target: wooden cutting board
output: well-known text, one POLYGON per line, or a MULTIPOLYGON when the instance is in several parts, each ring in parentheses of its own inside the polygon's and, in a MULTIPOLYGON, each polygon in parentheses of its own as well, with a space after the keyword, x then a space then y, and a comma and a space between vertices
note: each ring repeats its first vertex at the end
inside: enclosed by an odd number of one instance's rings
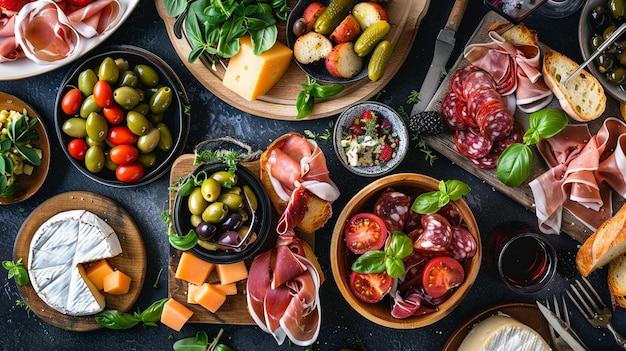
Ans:
MULTIPOLYGON (((216 313, 212 313, 198 305, 186 303, 187 297, 188 283, 174 277, 183 251, 171 248, 168 269, 168 296, 184 304, 195 313, 188 322, 216 324, 249 325, 257 325, 248 313, 246 298, 246 280, 237 282, 237 295, 227 296, 226 302, 216 313)), ((170 186, 174 186, 178 180, 187 176, 195 167, 193 163, 195 158, 193 154, 184 154, 174 161, 170 174, 170 186)), ((272 248, 276 245, 277 234, 270 228, 270 234, 259 252, 264 252, 272 248)), ((260 170, 260 162, 256 161, 240 163, 257 176, 260 170)), ((304 233, 299 232, 298 236, 314 248, 315 240, 314 233, 304 233)), ((272 228, 276 228, 275 224, 280 216, 272 209, 272 228)), ((170 195, 170 213, 171 213, 176 193, 172 191, 170 195)), ((217 282, 218 279, 214 271, 209 278, 209 282, 217 282)), ((245 265, 249 268, 253 259, 247 260, 245 265)))
MULTIPOLYGON (((470 161, 459 153, 450 134, 425 137, 427 144, 461 167, 485 181, 499 191, 505 194, 531 211, 535 212, 533 195, 528 183, 549 169, 547 165, 537 150, 535 146, 531 147, 533 151, 533 156, 531 172, 526 182, 517 187, 508 187, 497 178, 495 169, 489 170, 481 170, 470 161)), ((561 230, 576 240, 582 242, 594 232, 577 219, 568 211, 564 209, 561 230)), ((461 55, 440 86, 434 97, 428 105, 427 110, 441 111, 441 102, 443 98, 450 90, 450 78, 456 70, 471 64, 461 55)), ((506 22, 506 20, 494 12, 488 12, 467 44, 491 42, 488 36, 488 27, 494 23, 506 22)), ((618 101, 608 97, 606 110, 603 116, 613 116, 620 116, 618 101)), ((517 109, 514 117, 526 131, 529 126, 527 114, 517 109)), ((601 117, 597 120, 587 123, 592 134, 596 133, 605 119, 601 117)), ((613 209, 617 210, 626 202, 621 196, 613 194, 613 209)), ((547 108, 561 109, 555 97, 547 108)), ((548 47, 544 44, 540 43, 541 52, 545 52, 548 47)))

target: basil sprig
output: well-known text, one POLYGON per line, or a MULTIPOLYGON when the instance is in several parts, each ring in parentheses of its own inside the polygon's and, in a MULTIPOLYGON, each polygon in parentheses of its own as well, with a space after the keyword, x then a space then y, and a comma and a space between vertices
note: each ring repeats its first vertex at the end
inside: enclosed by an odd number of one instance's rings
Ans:
POLYGON ((516 187, 523 183, 528 177, 531 171, 532 153, 530 146, 536 144, 540 138, 549 138, 555 135, 564 129, 568 123, 568 118, 564 111, 556 109, 544 109, 532 113, 529 117, 529 128, 525 133, 523 137, 523 143, 515 143, 506 148, 499 158, 497 164, 496 170, 497 178, 505 184, 512 187, 516 187))
POLYGON ((22 263, 22 258, 20 258, 15 262, 7 260, 2 262, 2 266, 8 271, 8 279, 14 278, 17 285, 22 286, 29 284, 29 278, 28 273, 22 263))
POLYGON ((305 84, 301 84, 302 89, 297 96, 296 101, 297 114, 296 119, 302 119, 309 115, 313 110, 316 97, 317 98, 325 99, 336 95, 342 91, 344 87, 339 84, 322 85, 316 82, 316 80, 307 75, 307 80, 305 84))
POLYGON ((404 274, 405 268, 402 259, 413 252, 413 243, 410 237, 403 233, 398 231, 393 231, 389 245, 383 250, 371 250, 359 256, 351 266, 352 271, 359 273, 379 273, 386 271, 389 276, 393 278, 397 278, 404 274))
POLYGON ((154 303, 142 312, 138 310, 132 314, 128 313, 123 313, 117 310, 105 310, 95 315, 96 322, 102 326, 110 329, 119 330, 129 329, 135 326, 141 322, 144 329, 150 327, 157 326, 156 322, 160 321, 161 316, 164 304, 168 301, 168 298, 164 298, 154 302, 154 303))
POLYGON ((219 343, 219 339, 220 339, 224 330, 221 327, 219 333, 210 344, 209 342, 207 333, 203 331, 198 331, 195 337, 191 337, 178 340, 173 345, 173 350, 176 351, 234 351, 233 349, 224 344, 219 343))
POLYGON ((430 214, 435 213, 451 201, 456 201, 471 191, 471 188, 463 182, 458 180, 449 180, 445 181, 441 180, 439 183, 439 190, 420 194, 414 201, 411 208, 413 211, 422 214, 430 214))

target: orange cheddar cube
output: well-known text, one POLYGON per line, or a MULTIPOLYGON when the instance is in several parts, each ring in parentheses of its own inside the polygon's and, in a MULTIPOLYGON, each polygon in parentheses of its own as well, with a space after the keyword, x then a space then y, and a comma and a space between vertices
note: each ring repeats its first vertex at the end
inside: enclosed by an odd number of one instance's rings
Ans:
POLYGON ((198 304, 198 303, 195 299, 195 294, 199 291, 202 286, 190 283, 188 284, 187 297, 187 303, 192 304, 198 304))
POLYGON ((171 298, 164 304, 161 317, 161 323, 176 331, 180 331, 186 322, 190 319, 194 312, 192 311, 181 303, 171 298))
POLYGON ((192 253, 186 251, 182 253, 175 275, 175 278, 184 280, 195 285, 201 285, 205 282, 212 271, 213 270, 214 264, 205 261, 193 255, 192 253))
POLYGON ((196 293, 194 297, 197 303, 206 309, 213 313, 214 313, 222 306, 226 299, 226 295, 224 292, 217 288, 213 284, 205 283, 201 287, 196 293))
POLYGON ((98 261, 87 267, 86 272, 87 278, 96 286, 98 290, 103 290, 104 286, 104 278, 111 273, 115 272, 106 259, 103 259, 98 261))
POLYGON ((220 290, 226 294, 224 295, 236 295, 237 293, 237 288, 236 283, 232 282, 234 283, 224 284, 213 284, 216 289, 220 290))
POLYGON ((243 260, 235 263, 229 264, 220 264, 216 265, 216 269, 219 280, 221 284, 227 284, 239 281, 248 278, 248 271, 243 260))
POLYGON ((103 286, 104 292, 115 295, 119 295, 127 293, 129 291, 132 279, 129 276, 118 270, 116 270, 106 276, 103 281, 103 286))

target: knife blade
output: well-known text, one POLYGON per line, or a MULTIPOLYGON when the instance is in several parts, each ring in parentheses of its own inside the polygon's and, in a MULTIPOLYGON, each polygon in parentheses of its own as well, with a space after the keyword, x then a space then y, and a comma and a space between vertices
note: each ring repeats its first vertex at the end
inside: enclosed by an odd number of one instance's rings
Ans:
POLYGON ((537 301, 536 303, 539 309, 544 317, 553 328, 570 347, 575 351, 589 351, 588 349, 582 342, 578 336, 571 328, 569 325, 557 316, 549 309, 544 305, 537 301))
POLYGON ((419 102, 412 107, 411 115, 424 111, 440 84, 440 80, 442 76, 442 71, 449 59, 450 55, 454 48, 455 42, 455 34, 458 29, 461 20, 467 6, 468 0, 456 0, 454 4, 445 26, 439 32, 435 42, 433 58, 419 91, 419 102))

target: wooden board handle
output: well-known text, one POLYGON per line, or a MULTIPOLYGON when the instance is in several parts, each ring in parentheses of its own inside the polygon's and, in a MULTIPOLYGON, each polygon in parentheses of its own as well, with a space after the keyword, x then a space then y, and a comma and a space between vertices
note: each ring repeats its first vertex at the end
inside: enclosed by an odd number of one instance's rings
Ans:
POLYGON ((450 29, 456 32, 458 30, 460 23, 462 19, 468 3, 468 0, 457 0, 454 4, 448 19, 445 27, 450 29))

